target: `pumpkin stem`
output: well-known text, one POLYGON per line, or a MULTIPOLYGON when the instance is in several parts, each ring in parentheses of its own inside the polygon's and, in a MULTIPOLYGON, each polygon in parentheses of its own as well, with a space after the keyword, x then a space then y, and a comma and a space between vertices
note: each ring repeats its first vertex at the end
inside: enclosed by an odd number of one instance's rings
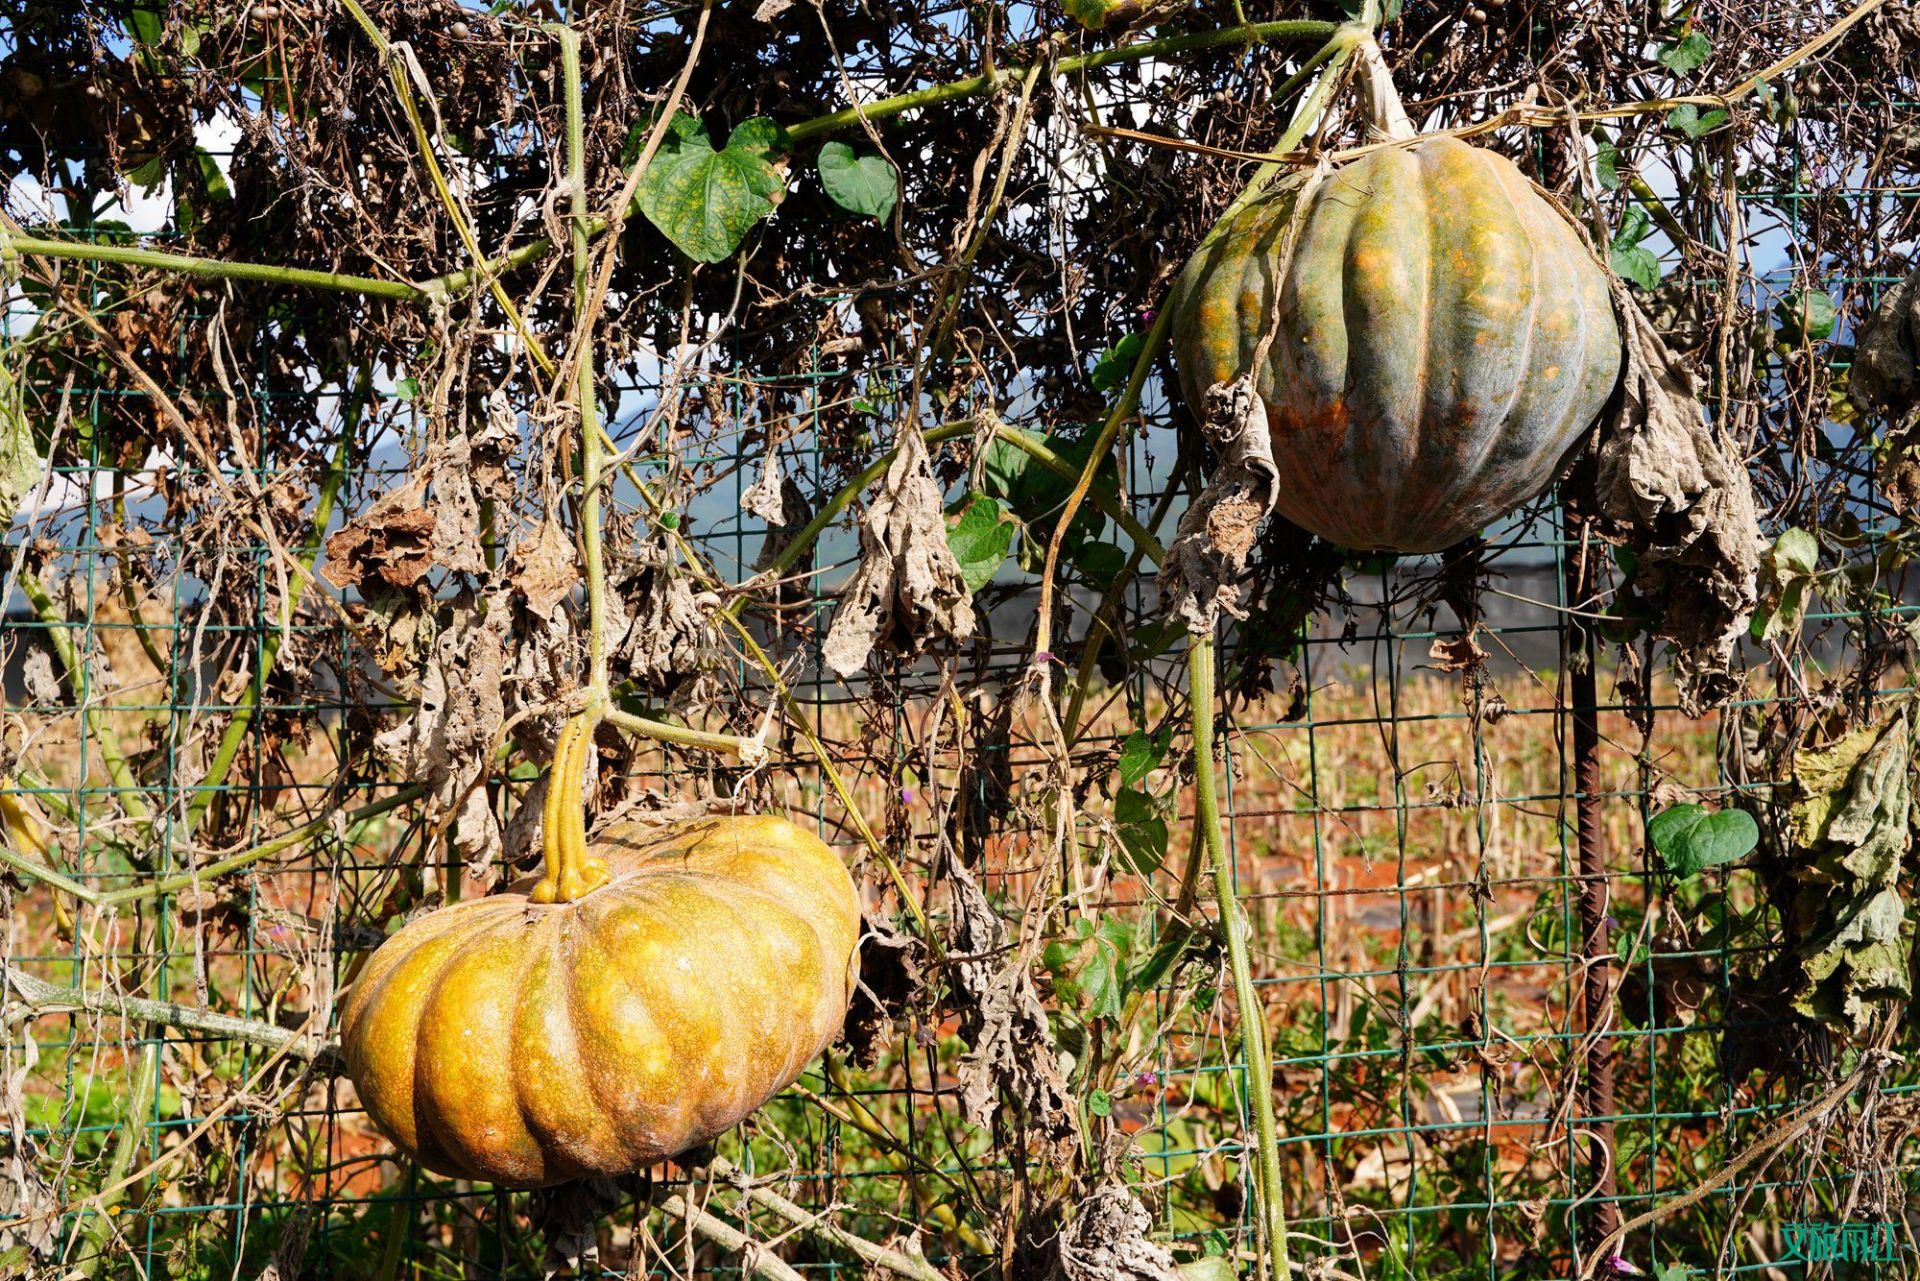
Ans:
POLYGON ((1402 140, 1414 138, 1419 134, 1407 115, 1399 94, 1393 82, 1377 40, 1369 33, 1355 48, 1359 90, 1374 129, 1387 140, 1402 140))
POLYGON ((611 872, 606 862, 587 853, 582 795, 582 778, 590 751, 593 720, 583 713, 568 720, 560 732, 550 770, 543 810, 543 839, 545 862, 543 877, 529 896, 537 903, 566 903, 579 898, 608 881, 611 872))

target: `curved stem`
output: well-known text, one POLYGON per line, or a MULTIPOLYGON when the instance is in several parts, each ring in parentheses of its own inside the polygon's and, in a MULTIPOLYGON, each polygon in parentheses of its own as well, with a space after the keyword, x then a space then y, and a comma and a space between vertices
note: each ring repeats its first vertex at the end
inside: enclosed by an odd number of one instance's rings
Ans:
POLYGON ((175 272, 205 279, 236 280, 314 288, 408 302, 427 302, 431 290, 408 282, 267 264, 239 262, 94 242, 53 240, 0 230, 0 253, 13 252, 29 256, 117 264, 175 272))
MULTIPOLYGON (((575 361, 575 398, 578 413, 582 477, 581 534, 589 610, 590 688, 601 692, 607 688, 606 581, 602 541, 602 439, 594 381, 592 334, 590 328, 580 335, 580 348, 575 361)), ((544 27, 560 44, 566 111, 567 186, 571 197, 571 245, 575 307, 584 316, 591 298, 591 264, 589 249, 582 85, 578 34, 564 24, 550 23, 544 27)))
POLYGON ((1214 735, 1215 653, 1212 635, 1193 635, 1188 654, 1197 818, 1211 867, 1215 899, 1239 1011, 1248 1096, 1255 1123, 1255 1150, 1251 1164, 1255 1194, 1267 1249, 1268 1275, 1275 1281, 1284 1281, 1289 1275, 1287 1230, 1273 1101, 1273 1087, 1268 1028, 1251 976, 1247 935, 1222 834, 1212 753, 1214 735))
POLYGON ((589 759, 594 716, 584 713, 569 719, 561 730, 548 776, 542 816, 545 863, 542 878, 529 895, 534 902, 546 904, 571 902, 607 882, 611 873, 605 860, 590 856, 587 849, 581 781, 589 759))
MULTIPOLYGON (((1339 26, 1326 21, 1294 20, 1241 25, 1196 34, 1166 37, 1059 59, 1052 66, 1052 73, 1062 77, 1122 62, 1269 40, 1328 40, 1339 26)), ((788 136, 798 142, 860 124, 887 119, 916 109, 945 102, 990 94, 1009 84, 1026 81, 1042 67, 1014 67, 922 89, 831 113, 788 127, 788 136)))

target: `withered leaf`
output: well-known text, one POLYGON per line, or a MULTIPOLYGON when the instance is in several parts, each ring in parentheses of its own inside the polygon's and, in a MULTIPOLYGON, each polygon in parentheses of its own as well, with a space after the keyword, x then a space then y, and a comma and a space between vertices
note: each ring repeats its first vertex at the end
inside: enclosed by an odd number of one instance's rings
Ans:
MULTIPOLYGON (((742 509, 773 527, 785 526, 794 523, 787 501, 787 495, 790 488, 780 467, 776 450, 770 446, 765 453, 761 476, 741 494, 742 509)), ((793 512, 801 511, 801 507, 794 507, 793 512)))
POLYGON ((404 773, 430 788, 431 822, 449 822, 450 843, 476 873, 483 872, 501 850, 501 832, 488 807, 482 781, 492 762, 495 733, 507 717, 503 687, 511 614, 501 600, 487 601, 468 594, 450 604, 451 618, 438 636, 422 679, 415 710, 403 723, 375 738, 375 749, 404 773))
POLYGON ((1792 934, 1795 971, 1792 994, 1795 1010, 1857 1038, 1865 1033, 1875 1012, 1910 996, 1905 900, 1900 891, 1900 875, 1911 839, 1910 729, 1904 708, 1822 749, 1802 749, 1794 754, 1795 801, 1791 813, 1793 855, 1789 871, 1795 886, 1785 917, 1792 934))
POLYGON ((1185 512, 1161 568, 1161 597, 1195 635, 1210 635, 1222 610, 1241 620, 1247 616, 1239 606, 1239 585, 1260 524, 1272 511, 1276 498, 1278 478, 1265 410, 1249 377, 1215 385, 1206 392, 1202 427, 1221 459, 1203 494, 1185 512))
POLYGON ((1857 404, 1890 420, 1878 471, 1881 487, 1895 513, 1904 515, 1920 506, 1920 270, 1916 270, 1884 297, 1873 315, 1861 327, 1849 376, 1849 397, 1857 404))
POLYGON ((688 573, 676 567, 673 545, 663 536, 646 539, 636 550, 632 570, 609 592, 609 629, 614 638, 611 657, 635 680, 657 683, 668 677, 695 674, 720 650, 710 620, 718 601, 695 592, 688 573))
POLYGON ((1445 674, 1478 669, 1483 666, 1488 655, 1486 650, 1479 645, 1473 632, 1450 638, 1437 638, 1430 644, 1429 655, 1437 669, 1445 674))
POLYGON ((974 622, 972 599, 947 540, 941 489, 932 474, 925 441, 917 426, 909 426, 861 527, 862 560, 845 589, 822 650, 827 665, 844 678, 862 669, 875 646, 895 648, 907 658, 919 654, 930 639, 961 640, 971 636, 974 622))
POLYGON ((433 539, 436 520, 434 513, 421 505, 426 479, 419 477, 381 497, 364 512, 331 535, 326 542, 326 558, 320 570, 330 583, 342 590, 359 587, 370 578, 394 589, 408 589, 425 576, 434 563, 433 539))
POLYGON ((1122 1181, 1102 1184, 1081 1198, 1059 1242, 1056 1276, 1062 1281, 1182 1281, 1182 1275, 1169 1248, 1147 1239, 1154 1220, 1133 1192, 1122 1181))
POLYGON ((543 617, 570 594, 580 578, 572 538, 558 522, 549 518, 543 520, 532 538, 516 543, 509 555, 510 584, 523 597, 529 612, 543 617))
MULTIPOLYGON (((40 1058, 30 1019, 13 1035, 18 1049, 0 1053, 0 1253, 22 1247, 29 1255, 49 1252, 60 1235, 59 1191, 40 1174, 43 1155, 32 1138, 26 1115, 26 1083, 40 1058)), ((11 996, 0 976, 0 998, 11 996)))
POLYGON ((1674 647, 1677 690, 1683 709, 1693 716, 1727 701, 1738 687, 1731 671, 1736 645, 1746 630, 1759 596, 1758 580, 1762 545, 1749 474, 1734 449, 1704 418, 1692 373, 1667 345, 1617 278, 1613 293, 1624 339, 1624 364, 1619 388, 1596 432, 1589 459, 1568 479, 1568 496, 1573 505, 1595 517, 1602 535, 1631 547, 1637 555, 1637 592, 1658 612, 1653 631, 1674 647))
POLYGON ((1920 405, 1920 269, 1916 270, 1884 296, 1872 316, 1861 326, 1849 375, 1849 397, 1864 408, 1899 420, 1920 405))
POLYGON ((485 574, 487 567, 480 539, 480 501, 472 474, 474 463, 472 444, 463 436, 452 436, 431 451, 424 469, 430 484, 431 545, 434 562, 448 570, 476 575, 485 574))
POLYGON ((955 859, 946 860, 952 904, 952 953, 959 957, 951 966, 951 997, 960 1012, 960 1034, 969 1047, 957 1065, 961 1111, 971 1122, 989 1129, 1004 1109, 1046 1140, 1059 1139, 1073 1133, 1072 1109, 1060 1071, 1048 1014, 1032 982, 1028 960, 1019 949, 1006 950, 1007 929, 973 876, 955 859))
POLYGON ((515 495, 515 486, 508 467, 520 444, 516 413, 504 389, 496 389, 487 397, 485 425, 471 436, 471 477, 474 488, 481 497, 509 502, 515 495))
POLYGON ((857 955, 857 979, 841 1038, 855 1062, 871 1067, 888 1046, 889 1037, 898 1023, 923 997, 929 952, 925 942, 892 926, 883 916, 867 915, 857 955))

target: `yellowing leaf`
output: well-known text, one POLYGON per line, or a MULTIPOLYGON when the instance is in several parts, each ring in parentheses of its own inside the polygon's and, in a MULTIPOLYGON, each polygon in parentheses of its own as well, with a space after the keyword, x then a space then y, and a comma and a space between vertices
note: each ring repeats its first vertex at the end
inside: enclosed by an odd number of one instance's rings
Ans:
POLYGON ((724 148, 715 150, 703 124, 684 113, 678 113, 638 187, 641 212, 679 249, 698 262, 717 262, 731 255, 753 225, 771 213, 785 193, 785 180, 772 161, 783 149, 779 127, 766 118, 751 118, 736 127, 724 148))

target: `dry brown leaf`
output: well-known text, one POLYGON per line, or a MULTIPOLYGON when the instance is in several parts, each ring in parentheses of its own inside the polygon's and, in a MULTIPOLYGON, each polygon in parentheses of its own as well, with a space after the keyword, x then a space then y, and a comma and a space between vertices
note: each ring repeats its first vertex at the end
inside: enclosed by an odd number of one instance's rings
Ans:
POLYGON ((868 914, 865 919, 858 951, 856 981, 841 1037, 852 1061, 871 1068, 891 1043, 894 1030, 923 997, 930 952, 924 941, 897 929, 885 918, 868 914))
POLYGON ((1884 296, 1879 307, 1860 329, 1849 377, 1849 398, 1859 405, 1888 419, 1884 453, 1878 470, 1881 488, 1894 512, 1903 515, 1920 507, 1920 269, 1884 296))
POLYGON ((657 684, 669 677, 696 674, 721 652, 710 619, 720 602, 709 593, 695 593, 688 574, 677 569, 672 544, 663 536, 646 540, 636 549, 633 572, 623 578, 608 595, 612 661, 635 680, 657 684))
POLYGON ((947 541, 941 487, 932 475, 926 444, 917 426, 909 426, 861 527, 862 560, 844 590, 822 651, 827 665, 843 678, 861 670, 874 647, 892 648, 908 658, 919 654, 929 640, 961 641, 973 634, 973 602, 947 541))
POLYGON ((474 487, 481 497, 510 502, 517 493, 509 465, 520 444, 517 420, 511 401, 503 389, 496 389, 488 396, 485 426, 471 437, 471 476, 474 487))
POLYGON ((1060 1238, 1056 1274, 1060 1281, 1180 1281, 1181 1275, 1170 1249, 1147 1239, 1153 1218, 1124 1182, 1104 1183, 1079 1200, 1072 1218, 1060 1238))
POLYGON ((1215 385, 1206 392, 1202 427, 1221 459, 1205 491, 1185 512, 1163 564, 1160 579, 1162 598, 1194 634, 1210 635, 1222 611, 1244 620, 1238 586, 1259 527, 1274 507, 1278 480, 1266 415, 1249 376, 1215 385))
POLYGON ((1872 317, 1863 324, 1857 337, 1855 354, 1849 376, 1849 397, 1864 408, 1899 420, 1920 405, 1920 270, 1915 271, 1884 296, 1872 317))
POLYGON ((1638 559, 1636 589, 1658 612, 1654 633, 1674 646, 1676 683, 1681 703, 1690 716, 1724 703, 1738 687, 1731 671, 1736 645, 1746 631, 1757 600, 1762 543, 1750 478, 1735 450, 1703 417, 1692 373, 1668 347, 1622 284, 1615 280, 1615 300, 1626 346, 1620 387, 1598 429, 1589 460, 1569 486, 1575 505, 1597 517, 1602 535, 1631 547, 1638 559), (1591 494, 1580 493, 1582 476, 1591 487, 1591 494))
POLYGON ((579 580, 579 572, 572 539, 559 523, 549 518, 543 520, 533 538, 516 543, 509 555, 510 585, 524 599, 527 609, 535 615, 546 616, 560 602, 568 597, 579 580))
POLYGON ((502 834, 489 809, 483 780, 492 762, 494 735, 507 716, 503 689, 511 613, 499 598, 490 601, 468 595, 453 602, 451 620, 438 636, 422 679, 415 710, 404 723, 376 737, 375 748, 403 773, 429 787, 432 822, 445 822, 450 814, 449 841, 475 874, 481 875, 502 850, 502 834))
POLYGON ((958 1096, 964 1116, 988 1130, 1009 1101, 1023 1122, 1046 1139, 1060 1139, 1073 1132, 1073 1110, 1059 1066, 1047 1011, 1033 984, 1027 959, 1021 949, 1007 949, 1007 928, 970 872, 949 858, 947 879, 952 898, 952 954, 958 958, 950 966, 950 998, 960 1013, 960 1037, 969 1047, 957 1064, 958 1096))
POLYGON ((1452 673, 1478 669, 1483 665, 1488 655, 1471 632, 1449 639, 1435 639, 1430 645, 1429 658, 1433 660, 1436 669, 1444 673, 1452 673))
POLYGON ((471 442, 463 436, 453 436, 431 451, 424 469, 430 487, 431 545, 433 562, 449 570, 474 575, 484 575, 488 569, 480 539, 481 516, 480 501, 473 478, 474 456, 471 442))
POLYGON ((436 520, 434 513, 421 505, 426 483, 422 476, 378 498, 364 513, 345 524, 326 540, 326 558, 320 572, 331 584, 342 590, 359 587, 370 578, 394 589, 410 589, 434 564, 433 538, 436 520))
MULTIPOLYGON (((787 500, 788 491, 793 488, 786 480, 779 463, 776 449, 769 447, 766 452, 760 477, 741 494, 742 509, 759 518, 772 528, 794 524, 787 500)), ((800 507, 793 507, 793 513, 804 509, 800 507)))
MULTIPOLYGON (((39 1057, 31 1021, 21 1023, 13 1041, 0 1049, 0 1149, 0 1253, 22 1246, 30 1256, 52 1250, 61 1222, 57 1192, 39 1173, 41 1154, 31 1138, 27 1123, 25 1084, 39 1057)), ((0 997, 9 996, 0 980, 0 997)))

